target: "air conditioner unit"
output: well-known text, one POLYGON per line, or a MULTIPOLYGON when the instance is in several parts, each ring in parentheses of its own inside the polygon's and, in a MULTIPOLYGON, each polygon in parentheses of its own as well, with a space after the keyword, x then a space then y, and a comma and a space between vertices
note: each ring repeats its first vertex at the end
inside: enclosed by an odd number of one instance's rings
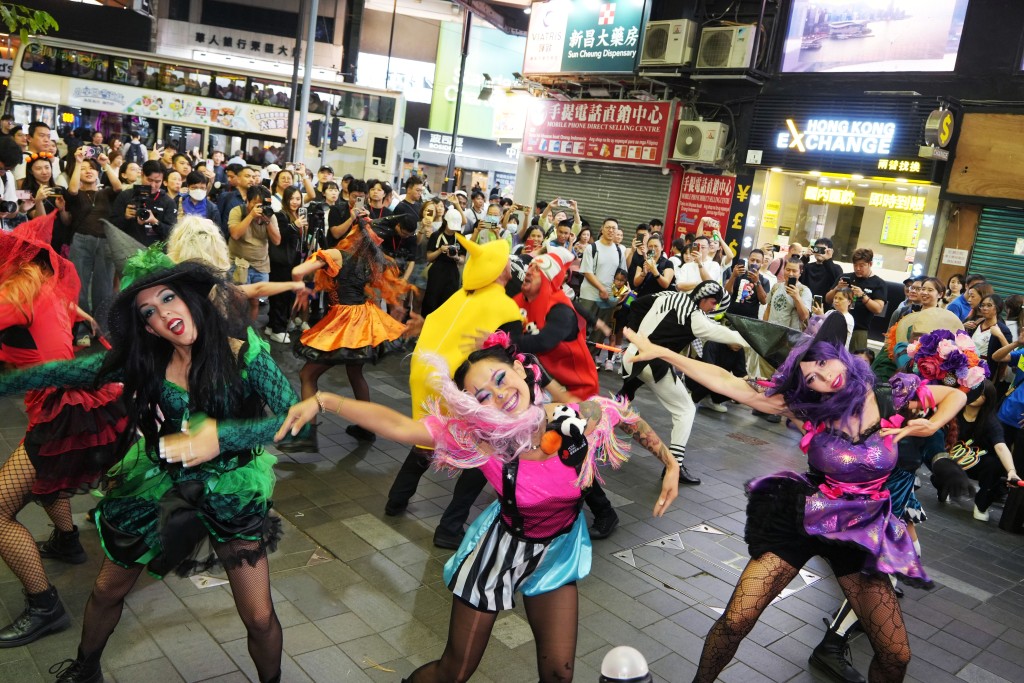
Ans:
POLYGON ((672 160, 684 162, 698 162, 715 163, 722 158, 729 131, 729 126, 723 123, 714 122, 688 121, 684 120, 679 122, 678 128, 672 153, 672 160))
POLYGON ((736 26, 716 27, 704 28, 701 33, 696 63, 696 69, 742 69, 750 67, 758 33, 756 24, 736 26))
POLYGON ((646 26, 643 46, 639 67, 666 66, 679 66, 692 64, 696 25, 693 21, 681 19, 666 21, 651 21, 646 26))

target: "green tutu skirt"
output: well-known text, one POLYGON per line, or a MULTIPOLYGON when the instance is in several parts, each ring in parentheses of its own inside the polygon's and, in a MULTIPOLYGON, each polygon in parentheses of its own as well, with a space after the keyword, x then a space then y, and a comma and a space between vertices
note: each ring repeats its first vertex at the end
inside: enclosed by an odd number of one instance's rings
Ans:
POLYGON ((268 552, 273 552, 282 533, 280 519, 270 515, 275 476, 272 468, 277 459, 260 448, 238 453, 226 453, 193 469, 165 463, 155 454, 148 454, 141 439, 109 474, 112 485, 97 507, 96 522, 104 552, 111 561, 123 567, 143 564, 154 577, 161 578, 171 572, 184 576, 208 570, 219 565, 229 569, 245 562, 253 566, 268 552))

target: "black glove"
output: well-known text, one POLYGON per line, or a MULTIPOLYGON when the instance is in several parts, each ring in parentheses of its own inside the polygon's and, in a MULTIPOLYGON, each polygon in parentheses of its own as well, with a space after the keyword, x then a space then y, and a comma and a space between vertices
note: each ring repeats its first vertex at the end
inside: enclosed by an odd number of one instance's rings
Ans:
POLYGON ((958 498, 964 498, 975 495, 976 488, 961 467, 948 457, 934 459, 931 465, 932 472, 931 481, 938 492, 939 499, 944 501, 947 497, 958 498))

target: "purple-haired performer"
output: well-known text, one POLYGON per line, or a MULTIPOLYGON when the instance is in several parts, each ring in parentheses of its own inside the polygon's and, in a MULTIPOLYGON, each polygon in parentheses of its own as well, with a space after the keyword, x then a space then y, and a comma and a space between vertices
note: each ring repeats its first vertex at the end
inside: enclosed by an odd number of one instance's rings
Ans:
MULTIPOLYGON (((911 653, 901 612, 888 576, 894 574, 910 585, 931 587, 903 522, 891 514, 890 501, 884 483, 897 461, 897 441, 908 436, 930 436, 964 407, 965 393, 945 386, 930 386, 937 408, 930 418, 905 419, 895 407, 890 386, 876 386, 868 364, 845 350, 846 322, 841 316, 827 316, 815 335, 797 345, 768 383, 749 383, 718 367, 678 355, 627 329, 626 336, 639 349, 638 360, 665 359, 692 379, 757 410, 804 421, 807 432, 800 444, 810 465, 806 473, 784 471, 747 482, 748 504, 745 537, 751 557, 723 614, 708 634, 694 682, 712 682, 732 659, 741 641, 751 631, 761 614, 811 557, 818 554, 830 563, 840 585, 869 638, 875 653, 869 671, 870 681, 903 681, 911 653)), ((918 401, 932 398, 919 393, 905 407, 916 411, 918 401)))

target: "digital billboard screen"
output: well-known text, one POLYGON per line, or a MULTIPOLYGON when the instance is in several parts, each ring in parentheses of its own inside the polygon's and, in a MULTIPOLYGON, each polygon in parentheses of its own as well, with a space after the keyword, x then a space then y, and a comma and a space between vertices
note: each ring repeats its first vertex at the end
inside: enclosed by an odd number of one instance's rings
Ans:
POLYGON ((908 71, 953 71, 961 37, 968 0, 799 0, 795 0, 792 6, 782 66, 782 72, 885 72, 908 71))

